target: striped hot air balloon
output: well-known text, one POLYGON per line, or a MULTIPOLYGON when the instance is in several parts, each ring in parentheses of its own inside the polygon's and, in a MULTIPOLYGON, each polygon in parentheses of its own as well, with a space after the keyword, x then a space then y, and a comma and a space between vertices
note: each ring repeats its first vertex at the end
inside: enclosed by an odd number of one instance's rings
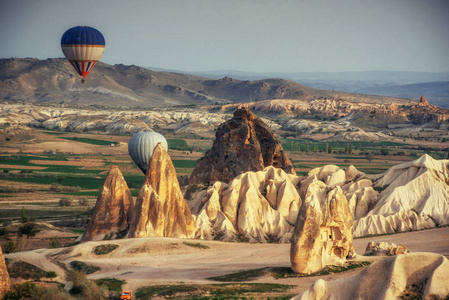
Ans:
MULTIPOLYGON (((105 40, 101 32, 94 28, 86 26, 77 26, 67 30, 63 35, 61 41, 61 47, 64 54, 78 73, 85 78, 86 77, 103 54, 105 46, 105 40)), ((84 83, 84 78, 82 82, 84 83)))
POLYGON ((128 143, 128 151, 130 156, 135 163, 141 170, 145 174, 146 174, 151 157, 152 157, 154 148, 156 147, 158 143, 161 143, 165 150, 168 150, 168 145, 166 139, 160 134, 156 132, 139 132, 132 136, 128 143))

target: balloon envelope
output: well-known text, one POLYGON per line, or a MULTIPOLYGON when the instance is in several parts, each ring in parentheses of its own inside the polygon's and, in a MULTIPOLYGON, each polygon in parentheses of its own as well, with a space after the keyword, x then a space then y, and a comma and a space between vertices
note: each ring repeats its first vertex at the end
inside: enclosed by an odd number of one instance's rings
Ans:
POLYGON ((168 145, 166 139, 160 134, 156 132, 139 132, 132 136, 128 144, 128 152, 132 159, 135 163, 141 170, 145 175, 148 168, 148 164, 153 154, 154 149, 158 143, 161 143, 164 148, 168 151, 168 145))
POLYGON ((67 30, 63 35, 61 41, 61 47, 64 54, 78 73, 85 78, 102 55, 105 47, 105 40, 101 32, 94 28, 86 26, 77 26, 67 30))

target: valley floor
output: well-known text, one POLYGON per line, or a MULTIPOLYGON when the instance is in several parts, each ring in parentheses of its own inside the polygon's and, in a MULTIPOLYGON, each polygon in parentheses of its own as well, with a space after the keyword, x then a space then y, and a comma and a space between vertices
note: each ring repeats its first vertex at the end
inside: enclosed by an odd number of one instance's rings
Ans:
MULTIPOLYGON (((59 261, 67 264, 74 260, 82 261, 89 265, 99 266, 101 270, 89 275, 89 279, 112 278, 126 280, 126 284, 123 288, 135 291, 138 287, 153 285, 167 284, 171 285, 182 284, 193 284, 218 283, 207 278, 241 271, 266 267, 290 267, 290 244, 256 244, 168 238, 140 238, 81 243, 71 248, 45 249, 7 254, 6 258, 26 261, 48 271, 56 271, 61 279, 64 272, 55 262, 59 261), (97 246, 103 244, 115 244, 119 245, 118 249, 108 254, 102 255, 96 255, 93 250, 97 246)), ((365 261, 381 259, 381 256, 362 256, 369 241, 402 244, 411 252, 432 252, 449 256, 449 227, 382 236, 354 239, 354 245, 357 255, 354 261, 365 261)), ((331 280, 352 276, 360 272, 361 268, 355 270, 322 276, 310 277, 276 279, 267 275, 250 282, 286 284, 295 286, 287 293, 297 294, 305 290, 318 279, 331 280)))

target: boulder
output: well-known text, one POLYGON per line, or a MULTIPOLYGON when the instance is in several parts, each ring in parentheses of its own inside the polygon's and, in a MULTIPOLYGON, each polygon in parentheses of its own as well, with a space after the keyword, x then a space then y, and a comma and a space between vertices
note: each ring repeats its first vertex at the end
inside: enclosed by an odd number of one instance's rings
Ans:
POLYGON ((154 149, 146 175, 144 183, 137 197, 135 208, 133 213, 128 236, 132 238, 139 237, 165 237, 192 238, 196 230, 196 223, 183 197, 172 161, 163 146, 159 143, 154 149))
POLYGON ((320 181, 316 180, 308 184, 306 197, 298 215, 293 234, 290 251, 291 268, 296 273, 308 274, 316 272, 320 270, 329 264, 342 264, 346 262, 346 258, 354 256, 354 250, 352 236, 352 228, 353 222, 348 202, 339 186, 333 188, 332 190, 328 191, 329 187, 320 181))
POLYGON ((2 298, 5 294, 7 292, 11 289, 11 284, 5 261, 2 251, 1 246, 0 248, 0 298, 2 298))
POLYGON ((121 172, 117 166, 112 166, 107 175, 96 202, 92 215, 85 232, 80 240, 82 241, 101 240, 108 236, 108 238, 115 238, 122 231, 128 230, 129 224, 134 206, 133 198, 126 182, 121 172))
POLYGON ((354 276, 331 281, 318 280, 304 292, 293 298, 296 300, 304 300, 308 299, 321 300, 328 300, 332 299, 345 300, 359 299, 374 300, 401 299, 410 299, 405 297, 413 286, 423 287, 416 299, 445 299, 449 293, 449 286, 447 276, 449 273, 449 262, 447 258, 441 255, 432 253, 413 253, 390 257, 378 260, 354 276))
POLYGON ((245 172, 252 171, 262 171, 266 166, 271 166, 282 169, 287 173, 292 174, 296 174, 292 163, 284 151, 280 142, 275 138, 274 134, 264 122, 257 116, 245 107, 241 107, 234 112, 233 118, 220 125, 216 133, 216 138, 213 145, 197 163, 189 179, 189 184, 201 184, 210 185, 217 181, 228 183, 234 178, 245 172))
POLYGON ((382 255, 396 255, 408 253, 408 252, 405 246, 401 244, 397 245, 393 243, 389 244, 384 242, 379 242, 377 243, 373 242, 369 242, 367 246, 365 251, 365 255, 370 255, 368 256, 375 255, 375 256, 382 255))

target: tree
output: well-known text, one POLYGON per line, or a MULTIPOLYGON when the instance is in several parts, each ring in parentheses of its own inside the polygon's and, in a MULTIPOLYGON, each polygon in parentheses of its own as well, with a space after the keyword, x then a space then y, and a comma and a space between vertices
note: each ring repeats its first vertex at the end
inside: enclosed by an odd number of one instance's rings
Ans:
POLYGON ((27 238, 35 236, 40 230, 36 229, 36 224, 34 223, 28 222, 19 227, 18 235, 21 237, 21 236, 26 235, 27 237, 27 238))
POLYGON ((381 155, 385 156, 389 154, 389 150, 387 149, 381 149, 380 151, 381 155))
POLYGON ((325 145, 325 152, 328 153, 329 153, 329 145, 327 142, 325 145))
POLYGON ((21 222, 23 223, 27 223, 29 221, 29 217, 24 207, 22 207, 21 212, 21 222))
POLYGON ((366 155, 366 159, 369 161, 367 162, 371 162, 374 158, 374 157, 373 153, 369 153, 366 155))

